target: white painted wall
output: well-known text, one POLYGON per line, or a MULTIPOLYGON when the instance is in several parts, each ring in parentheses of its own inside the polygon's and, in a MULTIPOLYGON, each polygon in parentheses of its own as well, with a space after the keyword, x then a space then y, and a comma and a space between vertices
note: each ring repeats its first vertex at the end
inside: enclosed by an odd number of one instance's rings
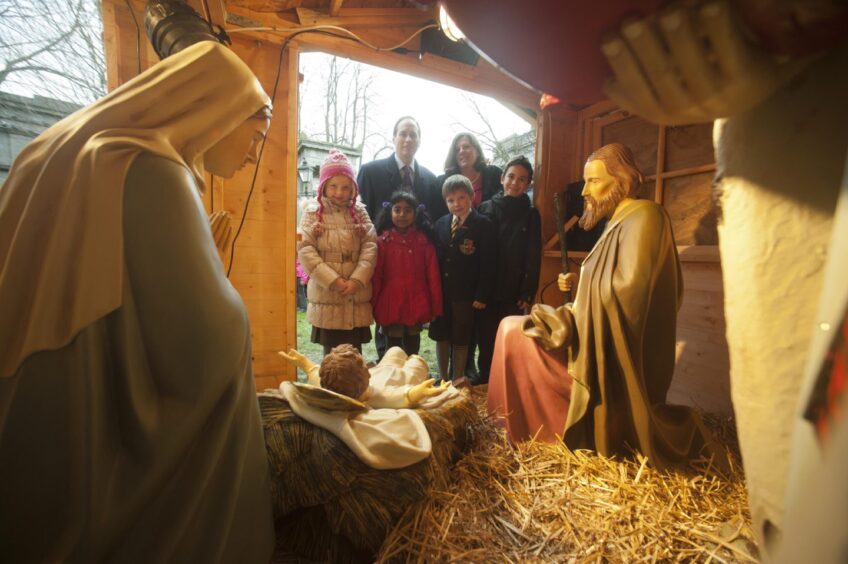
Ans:
POLYGON ((782 526, 794 417, 821 287, 823 270, 828 253, 834 207, 839 190, 848 139, 848 46, 844 45, 811 65, 804 73, 756 109, 716 124, 717 187, 722 217, 718 226, 725 295, 725 308, 731 372, 731 390, 750 499, 753 523, 762 545, 766 520, 778 527, 782 526))

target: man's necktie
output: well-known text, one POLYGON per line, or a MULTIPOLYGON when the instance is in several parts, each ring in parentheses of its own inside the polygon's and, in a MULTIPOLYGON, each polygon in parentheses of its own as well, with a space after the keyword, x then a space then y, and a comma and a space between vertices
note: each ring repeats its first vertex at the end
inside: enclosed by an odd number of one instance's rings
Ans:
POLYGON ((412 169, 408 166, 404 166, 401 171, 402 175, 402 181, 401 186, 406 189, 411 189, 413 185, 412 180, 412 169))
POLYGON ((458 216, 454 216, 451 225, 451 240, 453 240, 460 225, 458 216))

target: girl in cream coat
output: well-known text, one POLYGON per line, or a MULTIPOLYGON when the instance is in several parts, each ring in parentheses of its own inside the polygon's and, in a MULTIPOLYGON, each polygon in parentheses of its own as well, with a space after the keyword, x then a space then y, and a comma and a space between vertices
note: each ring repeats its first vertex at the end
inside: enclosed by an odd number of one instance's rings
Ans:
POLYGON ((299 229, 298 255, 301 263, 310 277, 307 288, 307 319, 313 326, 311 341, 323 345, 325 355, 336 345, 347 343, 361 350, 361 344, 371 340, 370 326, 373 321, 370 301, 372 295, 371 278, 376 264, 377 248, 375 231, 364 205, 357 201, 357 188, 352 167, 344 154, 333 149, 321 166, 318 201, 308 206, 304 212, 299 229))

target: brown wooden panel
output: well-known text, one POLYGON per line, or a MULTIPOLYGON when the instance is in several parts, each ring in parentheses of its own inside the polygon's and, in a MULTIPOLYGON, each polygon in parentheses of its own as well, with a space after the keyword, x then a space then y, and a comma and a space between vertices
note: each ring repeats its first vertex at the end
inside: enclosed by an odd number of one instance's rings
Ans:
POLYGON ((729 359, 725 331, 721 266, 718 262, 696 262, 681 262, 684 290, 683 302, 678 314, 677 325, 677 361, 673 383, 668 394, 668 402, 694 405, 708 412, 727 414, 732 414, 729 383, 729 359))
POLYGON ((257 376, 255 372, 255 366, 254 369, 254 374, 256 390, 258 392, 262 392, 267 389, 274 389, 278 387, 279 383, 279 378, 273 375, 265 376, 257 376))
POLYGON ((658 126, 637 117, 630 117, 602 127, 601 145, 617 142, 621 143, 630 148, 633 153, 637 166, 644 175, 654 175, 656 171, 656 159, 658 143, 658 126))
POLYGON ((256 325, 251 327, 251 335, 253 339, 258 339, 263 342, 267 342, 271 344, 270 349, 283 350, 285 334, 285 327, 281 322, 280 324, 262 325, 256 325))
MULTIPOLYGON (((248 218, 237 241, 237 246, 242 247, 252 247, 275 248, 284 246, 284 239, 288 236, 285 230, 287 224, 283 221, 267 220, 260 220, 248 218)), ((237 223, 232 229, 237 229, 237 223)))
POLYGON ((714 163, 714 155, 712 141, 712 122, 708 123, 680 126, 667 126, 666 131, 665 158, 665 171, 673 171, 698 166, 714 163))
POLYGON ((671 218, 675 239, 678 245, 718 245, 716 210, 712 196, 712 189, 713 173, 703 173, 694 175, 665 179, 663 204, 671 218))
POLYGON ((723 287, 723 282, 720 269, 716 268, 716 263, 700 262, 687 262, 683 268, 683 277, 684 291, 687 295, 690 290, 699 290, 721 294, 723 287))
POLYGON ((654 180, 650 180, 641 184, 637 193, 638 197, 642 199, 655 200, 656 185, 654 180))
MULTIPOLYGON (((275 273, 249 272, 240 271, 231 273, 230 280, 234 287, 238 288, 240 293, 258 299, 272 299, 281 297, 282 292, 280 288, 283 283, 281 276, 275 273)), ((257 320, 254 324, 258 323, 262 320, 257 320)))
POLYGON ((576 124, 576 113, 565 108, 556 106, 545 110, 539 114, 535 172, 534 202, 541 215, 543 236, 543 241, 548 239, 557 231, 553 215, 553 194, 561 192, 571 179, 576 136, 574 128, 576 124))
POLYGON ((286 369, 287 363, 277 354, 277 350, 267 350, 257 351, 255 346, 254 351, 252 356, 253 364, 254 377, 258 380, 265 378, 269 379, 272 378, 277 382, 281 382, 284 378, 283 374, 286 369))

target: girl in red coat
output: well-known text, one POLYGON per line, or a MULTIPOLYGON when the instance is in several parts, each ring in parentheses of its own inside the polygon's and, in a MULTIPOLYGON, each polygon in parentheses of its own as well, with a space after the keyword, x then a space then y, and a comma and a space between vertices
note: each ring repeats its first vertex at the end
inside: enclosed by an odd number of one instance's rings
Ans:
POLYGON ((372 279, 373 291, 372 301, 374 318, 387 336, 387 347, 400 346, 409 355, 418 353, 420 346, 420 332, 423 325, 442 313, 442 296, 439 267, 432 239, 431 225, 423 208, 411 193, 401 191, 393 194, 378 215, 376 225, 378 236, 378 255, 376 268, 372 279))

